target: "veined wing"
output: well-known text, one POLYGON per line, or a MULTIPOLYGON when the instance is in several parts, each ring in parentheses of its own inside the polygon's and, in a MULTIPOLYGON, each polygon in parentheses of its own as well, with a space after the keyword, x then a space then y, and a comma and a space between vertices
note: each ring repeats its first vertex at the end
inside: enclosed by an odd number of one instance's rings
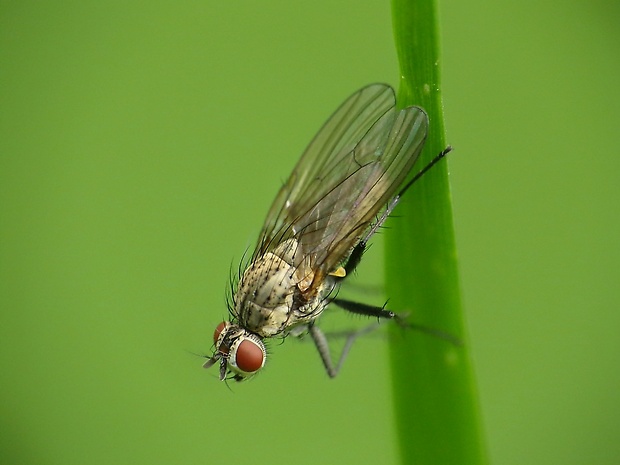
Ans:
POLYGON ((386 205, 402 183, 420 154, 427 134, 428 117, 418 106, 396 111, 394 90, 385 84, 374 84, 363 88, 348 98, 327 121, 307 148, 287 181, 279 192, 268 214, 253 256, 253 261, 292 237, 297 240, 296 260, 310 260, 307 264, 319 277, 334 270, 347 256, 376 216, 386 205))

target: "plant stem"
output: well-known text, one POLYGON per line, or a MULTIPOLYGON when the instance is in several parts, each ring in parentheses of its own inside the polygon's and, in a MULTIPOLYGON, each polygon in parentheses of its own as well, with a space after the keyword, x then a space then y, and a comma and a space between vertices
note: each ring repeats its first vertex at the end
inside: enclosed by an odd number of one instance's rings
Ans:
MULTIPOLYGON (((481 430, 477 397, 471 363, 466 344, 460 346, 446 339, 421 332, 403 330, 394 326, 390 334, 390 345, 394 400, 402 463, 429 464, 485 464, 487 460, 481 430)), ((410 311, 410 321, 454 336, 466 343, 462 313, 447 166, 446 160, 442 160, 419 180, 408 192, 390 223, 390 230, 386 237, 386 286, 390 300, 390 308, 410 311)), ((430 122, 429 136, 417 168, 421 169, 436 154, 446 148, 441 99, 437 12, 434 0, 392 0, 393 23, 401 73, 399 106, 420 105, 428 112, 430 122)))

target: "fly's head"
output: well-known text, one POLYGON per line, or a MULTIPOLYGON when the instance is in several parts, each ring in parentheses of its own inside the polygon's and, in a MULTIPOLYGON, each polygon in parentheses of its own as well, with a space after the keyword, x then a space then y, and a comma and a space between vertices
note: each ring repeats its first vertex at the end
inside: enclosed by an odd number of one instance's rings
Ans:
POLYGON ((264 344, 259 336, 246 330, 240 326, 227 321, 223 321, 217 326, 213 337, 215 348, 214 355, 205 362, 204 368, 209 368, 219 361, 220 365, 219 379, 223 380, 227 378, 228 373, 232 373, 232 378, 237 381, 242 381, 256 374, 264 365, 266 358, 266 350, 264 344))

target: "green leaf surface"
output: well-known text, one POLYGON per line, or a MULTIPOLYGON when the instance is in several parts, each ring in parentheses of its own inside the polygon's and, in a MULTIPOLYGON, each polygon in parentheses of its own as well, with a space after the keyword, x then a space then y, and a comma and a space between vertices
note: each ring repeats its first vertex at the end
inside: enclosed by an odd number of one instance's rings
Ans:
MULTIPOLYGON (((477 397, 463 320, 448 175, 449 157, 459 156, 457 146, 455 152, 437 164, 408 191, 388 225, 390 232, 386 236, 386 286, 390 299, 390 308, 408 311, 410 321, 456 337, 464 343, 460 346, 446 339, 421 332, 392 328, 390 347, 395 408, 402 462, 420 464, 483 464, 487 461, 482 438, 477 397)), ((421 168, 446 147, 441 98, 437 10, 434 0, 393 0, 393 24, 401 74, 398 98, 399 106, 419 105, 427 111, 430 122, 429 135, 417 169, 421 168)))

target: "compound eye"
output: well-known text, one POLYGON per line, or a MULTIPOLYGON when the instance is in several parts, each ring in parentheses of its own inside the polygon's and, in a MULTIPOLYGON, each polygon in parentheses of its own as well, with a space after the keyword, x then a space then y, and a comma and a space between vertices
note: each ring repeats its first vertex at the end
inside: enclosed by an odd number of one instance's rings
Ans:
POLYGON ((230 323, 227 321, 223 321, 216 327, 213 338, 214 343, 218 343, 217 342, 222 332, 228 327, 230 323))
POLYGON ((258 370, 263 366, 265 357, 264 349, 251 339, 244 339, 239 345, 236 351, 235 360, 237 367, 241 370, 247 373, 252 373, 258 370))

